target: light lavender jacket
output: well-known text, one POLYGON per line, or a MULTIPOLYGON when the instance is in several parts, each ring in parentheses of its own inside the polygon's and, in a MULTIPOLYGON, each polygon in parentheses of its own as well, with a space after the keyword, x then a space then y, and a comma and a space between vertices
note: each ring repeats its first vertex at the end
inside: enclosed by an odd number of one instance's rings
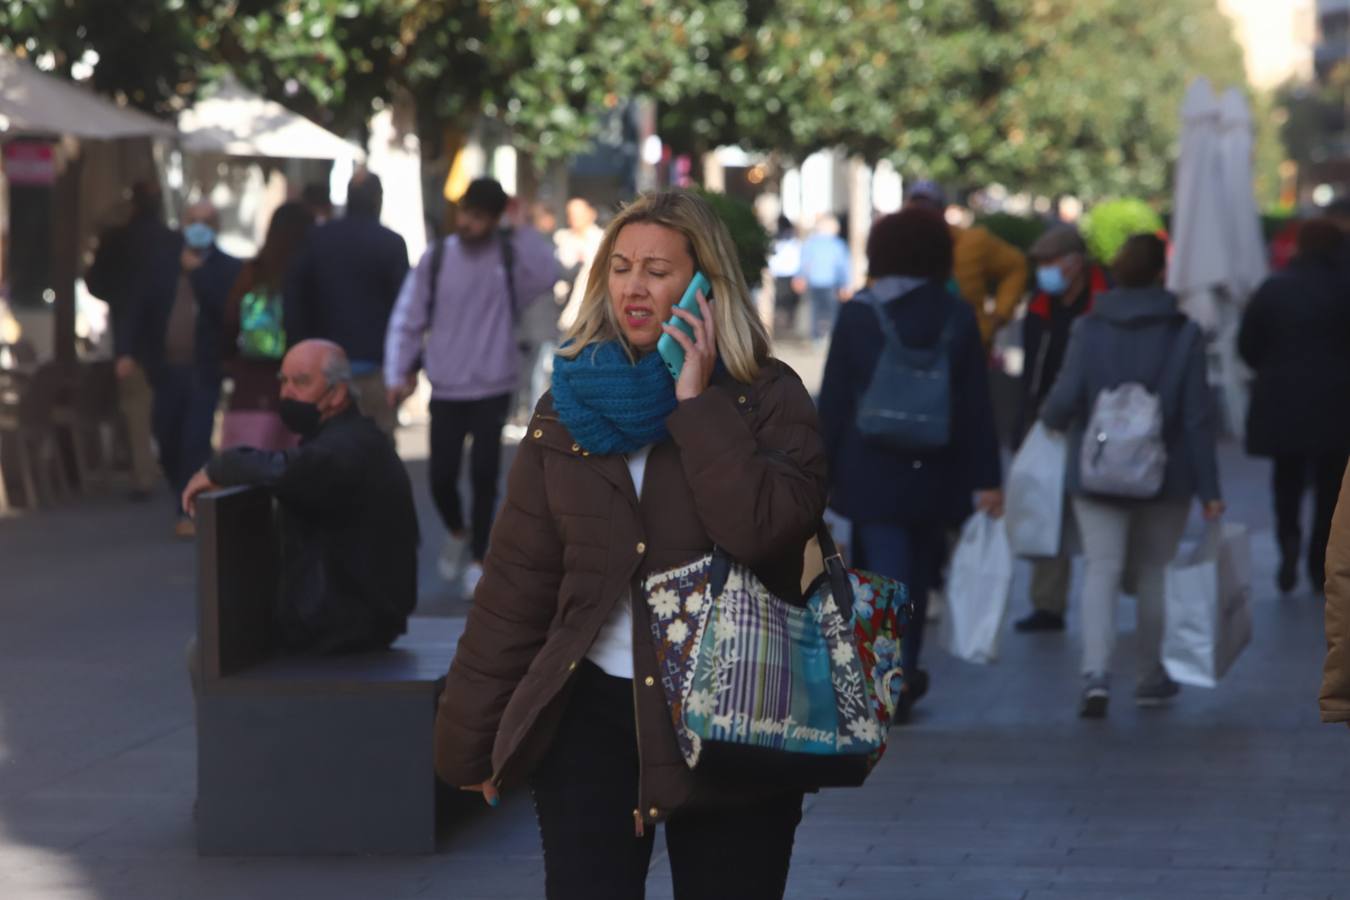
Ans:
POLYGON ((518 227, 513 232, 514 259, 513 278, 518 307, 513 315, 499 237, 481 247, 464 246, 456 234, 446 238, 434 310, 431 303, 431 247, 406 277, 386 333, 385 377, 387 385, 401 384, 414 369, 420 357, 432 386, 433 399, 478 400, 514 391, 520 359, 513 325, 527 306, 549 292, 560 275, 550 242, 531 227, 518 227))

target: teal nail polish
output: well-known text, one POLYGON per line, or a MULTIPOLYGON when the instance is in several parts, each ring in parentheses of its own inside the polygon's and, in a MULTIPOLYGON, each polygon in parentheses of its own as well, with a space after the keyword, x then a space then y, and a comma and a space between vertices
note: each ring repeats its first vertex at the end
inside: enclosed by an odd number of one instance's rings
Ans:
POLYGON ((499 796, 494 796, 489 799, 489 805, 495 808, 499 805, 500 800, 499 796))

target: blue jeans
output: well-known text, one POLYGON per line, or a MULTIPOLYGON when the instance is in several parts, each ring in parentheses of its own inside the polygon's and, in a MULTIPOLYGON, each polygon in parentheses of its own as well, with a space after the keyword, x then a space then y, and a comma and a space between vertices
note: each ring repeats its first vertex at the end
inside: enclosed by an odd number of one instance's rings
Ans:
POLYGON ((210 460, 215 415, 220 395, 220 384, 202 381, 194 366, 167 366, 157 373, 153 386, 152 428, 158 447, 160 464, 168 481, 176 508, 190 478, 210 460))
POLYGON ((941 528, 855 523, 853 531, 854 565, 902 582, 908 588, 908 596, 914 607, 914 613, 902 641, 902 665, 906 673, 918 671, 924 636, 930 588, 936 583, 945 551, 945 535, 941 528))

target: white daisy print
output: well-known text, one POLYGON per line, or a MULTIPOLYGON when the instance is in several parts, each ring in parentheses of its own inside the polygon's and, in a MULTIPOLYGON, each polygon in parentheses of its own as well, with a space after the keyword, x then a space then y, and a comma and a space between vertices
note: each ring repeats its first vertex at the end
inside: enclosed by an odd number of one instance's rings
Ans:
POLYGON ((711 713, 714 707, 713 699, 710 694, 702 690, 693 690, 687 697, 685 706, 688 711, 695 715, 705 716, 711 713))
POLYGON ((697 615, 702 611, 704 604, 704 599, 702 593, 694 593, 687 597, 685 601, 685 611, 691 615, 697 615))
POLYGON ((676 593, 667 589, 661 589, 652 593, 649 599, 649 605, 658 618, 667 619, 677 614, 680 608, 680 600, 676 593))
POLYGON ((849 730, 856 739, 868 743, 874 743, 880 738, 880 731, 876 722, 870 719, 860 718, 851 721, 848 726, 849 730))
POLYGON ((735 623, 728 618, 718 618, 714 625, 714 633, 715 637, 718 642, 724 642, 733 640, 736 636, 737 630, 735 623))
POLYGON ((689 631, 687 623, 682 619, 677 619, 667 627, 667 637, 672 644, 678 645, 683 644, 689 635, 689 631))
POLYGON ((842 641, 835 644, 831 651, 832 659, 836 665, 843 666, 848 664, 854 660, 854 648, 847 642, 842 641))

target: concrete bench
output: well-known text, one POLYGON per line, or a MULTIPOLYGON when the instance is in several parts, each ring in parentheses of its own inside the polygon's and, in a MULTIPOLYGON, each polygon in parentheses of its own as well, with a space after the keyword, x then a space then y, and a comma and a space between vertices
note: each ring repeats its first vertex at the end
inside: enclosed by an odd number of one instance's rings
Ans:
POLYGON ((407 632, 389 651, 332 657, 277 657, 272 614, 280 580, 279 546, 272 498, 261 489, 230 489, 198 499, 199 605, 198 640, 201 681, 197 712, 198 752, 197 850, 204 855, 380 854, 431 853, 436 848, 437 792, 432 760, 435 705, 463 623, 451 618, 411 618, 407 632))

